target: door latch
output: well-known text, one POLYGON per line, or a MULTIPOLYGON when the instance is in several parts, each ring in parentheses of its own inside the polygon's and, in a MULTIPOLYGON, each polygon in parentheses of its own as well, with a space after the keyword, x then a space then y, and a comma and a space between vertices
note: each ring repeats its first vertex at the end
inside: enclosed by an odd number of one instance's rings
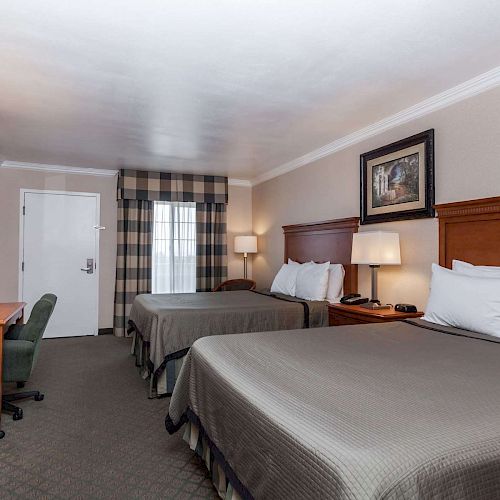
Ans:
POLYGON ((85 268, 81 268, 81 271, 83 271, 87 273, 88 274, 93 274, 94 272, 94 259, 92 258, 88 258, 87 261, 87 267, 85 268))

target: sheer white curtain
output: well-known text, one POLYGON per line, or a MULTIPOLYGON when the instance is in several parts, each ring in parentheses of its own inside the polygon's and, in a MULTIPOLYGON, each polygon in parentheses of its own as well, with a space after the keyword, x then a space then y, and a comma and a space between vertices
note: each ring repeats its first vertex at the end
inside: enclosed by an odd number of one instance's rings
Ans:
POLYGON ((152 293, 184 293, 196 291, 196 204, 183 202, 154 202, 153 262, 152 267, 152 293))

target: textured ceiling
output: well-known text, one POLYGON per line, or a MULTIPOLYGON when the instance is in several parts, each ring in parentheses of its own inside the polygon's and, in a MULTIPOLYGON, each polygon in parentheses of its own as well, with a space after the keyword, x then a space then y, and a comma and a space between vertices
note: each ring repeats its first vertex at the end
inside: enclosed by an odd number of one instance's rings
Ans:
POLYGON ((339 1, 251 0, 199 1, 189 0, 70 0, 0 0, 0 159, 112 169, 123 165, 164 170, 222 174, 248 180, 321 146, 494 67, 500 65, 500 2, 483 0, 377 0, 339 1))

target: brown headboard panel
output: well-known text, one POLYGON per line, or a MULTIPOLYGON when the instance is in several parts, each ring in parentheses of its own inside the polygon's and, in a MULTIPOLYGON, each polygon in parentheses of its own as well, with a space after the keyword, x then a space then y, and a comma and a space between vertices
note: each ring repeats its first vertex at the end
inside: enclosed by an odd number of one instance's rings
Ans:
POLYGON ((482 199, 436 205, 439 219, 439 259, 440 265, 451 268, 453 258, 477 265, 487 265, 500 266, 500 197, 482 199))
POLYGON ((347 218, 320 222, 283 226, 285 242, 284 249, 284 258, 286 263, 288 258, 301 263, 310 261, 339 263, 343 265, 346 273, 344 283, 344 294, 356 293, 358 285, 358 278, 357 265, 351 264, 352 235, 358 231, 359 218, 347 218))

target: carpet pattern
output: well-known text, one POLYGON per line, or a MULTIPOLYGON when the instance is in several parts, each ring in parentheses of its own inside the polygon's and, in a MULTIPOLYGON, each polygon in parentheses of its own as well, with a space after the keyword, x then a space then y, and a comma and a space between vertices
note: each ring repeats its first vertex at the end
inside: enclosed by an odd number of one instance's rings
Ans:
MULTIPOLYGON (((43 340, 39 359, 33 375, 24 390, 39 390, 46 395, 43 401, 24 400, 18 403, 24 410, 24 419, 14 422, 9 414, 2 414, 2 428, 7 434, 0 442, 0 495, 2 499, 157 499, 218 499, 202 463, 182 440, 181 432, 169 437, 163 425, 168 406, 169 399, 148 400, 148 382, 141 379, 129 354, 130 340, 106 335, 105 336, 43 340)), ((4 393, 17 392, 16 387, 6 383, 4 393)))

